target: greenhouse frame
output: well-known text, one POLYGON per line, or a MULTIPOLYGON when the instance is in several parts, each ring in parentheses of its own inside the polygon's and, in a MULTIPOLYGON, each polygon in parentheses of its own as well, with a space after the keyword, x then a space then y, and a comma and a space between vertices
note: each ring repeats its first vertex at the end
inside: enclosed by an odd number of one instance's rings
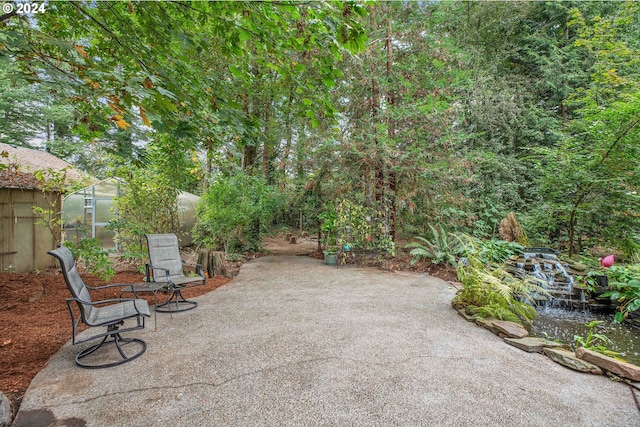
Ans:
POLYGON ((74 240, 86 237, 95 237, 99 239, 105 249, 118 249, 114 232, 105 228, 111 220, 117 218, 117 214, 113 209, 113 199, 121 194, 121 186, 126 185, 123 180, 116 178, 108 178, 81 189, 65 197, 63 201, 62 213, 65 240, 74 240))
MULTIPOLYGON (((89 237, 94 237, 99 239, 105 249, 118 249, 115 232, 106 228, 110 221, 117 218, 117 213, 114 208, 114 198, 119 196, 124 192, 127 185, 125 181, 118 178, 108 178, 81 189, 65 197, 62 206, 64 240, 74 240, 89 237)), ((190 232, 195 224, 195 210, 200 198, 199 196, 186 192, 179 192, 178 199, 180 230, 178 234, 181 246, 186 246, 192 243, 190 232)))

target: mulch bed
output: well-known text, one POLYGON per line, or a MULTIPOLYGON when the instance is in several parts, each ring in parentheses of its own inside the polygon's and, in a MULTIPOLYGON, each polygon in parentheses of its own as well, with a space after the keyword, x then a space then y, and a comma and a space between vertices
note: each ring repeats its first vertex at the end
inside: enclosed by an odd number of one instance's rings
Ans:
MULTIPOLYGON (((45 365, 52 355, 71 339, 71 326, 66 300, 70 295, 61 272, 52 270, 41 274, 31 273, 20 274, 12 273, 0 273, 0 390, 10 399, 14 411, 16 411, 31 380, 45 365)), ((182 292, 188 299, 211 291, 229 282, 230 278, 219 276, 207 280, 205 285, 191 288, 182 292)), ((117 272, 109 283, 131 283, 143 281, 144 276, 134 271, 117 272)), ((100 300, 118 297, 119 288, 91 292, 94 300, 100 300)), ((91 286, 99 286, 107 283, 90 275, 84 275, 84 281, 91 286)), ((144 298, 153 303, 152 294, 144 294, 144 298)))

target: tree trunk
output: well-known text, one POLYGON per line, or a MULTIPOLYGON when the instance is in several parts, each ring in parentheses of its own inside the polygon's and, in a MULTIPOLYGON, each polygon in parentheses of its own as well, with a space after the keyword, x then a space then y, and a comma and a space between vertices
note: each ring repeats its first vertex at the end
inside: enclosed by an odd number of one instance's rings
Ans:
POLYGON ((242 170, 246 171, 251 170, 253 166, 255 161, 256 153, 256 146, 246 145, 244 148, 243 153, 242 166, 242 170))
MULTIPOLYGON (((241 169, 246 172, 250 170, 253 166, 255 161, 256 151, 256 147, 253 145, 245 145, 243 148, 243 154, 241 164, 241 169)), ((249 117, 250 113, 249 102, 248 96, 244 96, 244 100, 243 111, 246 117, 249 117)))
POLYGON ((270 120, 271 110, 270 112, 271 101, 269 96, 266 101, 265 108, 265 118, 264 116, 265 124, 263 134, 264 140, 263 144, 262 163, 262 168, 263 176, 266 182, 270 184, 270 139, 269 141, 270 120))
POLYGON ((204 271, 206 271, 208 277, 211 278, 215 277, 217 275, 226 275, 227 273, 225 261, 225 256, 224 252, 204 249, 199 251, 197 263, 202 265, 204 271))
MULTIPOLYGON (((392 78, 393 53, 392 34, 392 28, 391 11, 389 11, 387 23, 387 29, 386 52, 387 56, 386 67, 386 73, 388 89, 387 94, 388 109, 389 113, 387 127, 389 141, 393 141, 395 137, 395 123, 392 112, 395 106, 395 94, 393 89, 392 78)), ((389 210, 389 225, 390 229, 388 230, 393 241, 395 241, 396 205, 397 178, 396 171, 390 167, 387 171, 390 203, 389 210)))

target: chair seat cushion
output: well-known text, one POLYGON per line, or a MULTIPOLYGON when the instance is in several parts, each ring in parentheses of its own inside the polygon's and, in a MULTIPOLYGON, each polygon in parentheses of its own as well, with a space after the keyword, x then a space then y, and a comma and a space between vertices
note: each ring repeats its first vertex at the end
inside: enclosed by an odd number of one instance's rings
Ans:
POLYGON ((185 285, 191 283, 195 283, 197 282, 202 283, 204 282, 203 278, 198 276, 196 277, 176 276, 172 276, 174 277, 171 277, 172 282, 177 286, 185 285))
POLYGON ((90 318, 86 320, 88 324, 92 326, 108 324, 110 323, 119 321, 123 319, 134 317, 139 315, 150 316, 150 310, 147 301, 140 299, 135 299, 103 307, 96 307, 92 310, 90 318))

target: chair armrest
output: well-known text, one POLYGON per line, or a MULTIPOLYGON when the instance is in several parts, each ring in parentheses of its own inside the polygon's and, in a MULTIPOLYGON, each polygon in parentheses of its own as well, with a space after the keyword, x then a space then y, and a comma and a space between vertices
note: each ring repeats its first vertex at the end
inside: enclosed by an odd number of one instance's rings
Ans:
POLYGON ((195 269, 196 273, 204 279, 206 279, 204 273, 203 269, 202 264, 192 263, 187 262, 183 260, 181 260, 184 266, 195 267, 195 269))
POLYGON ((94 286, 86 285, 85 283, 86 288, 90 290, 98 290, 116 287, 123 287, 130 286, 130 284, 125 284, 111 284, 99 286, 94 286))
POLYGON ((172 289, 175 285, 171 278, 169 270, 164 268, 159 267, 155 267, 149 263, 145 264, 146 274, 146 280, 149 282, 156 282, 163 283, 165 282, 169 284, 172 289), (161 270, 165 272, 166 276, 166 280, 156 280, 156 277, 151 274, 152 270, 161 270), (153 280, 150 279, 153 278, 153 280))
POLYGON ((117 303, 129 301, 134 301, 140 298, 116 298, 98 301, 86 301, 79 298, 68 298, 67 301, 75 301, 80 303, 84 305, 88 305, 95 306, 102 304, 109 303, 117 303))

